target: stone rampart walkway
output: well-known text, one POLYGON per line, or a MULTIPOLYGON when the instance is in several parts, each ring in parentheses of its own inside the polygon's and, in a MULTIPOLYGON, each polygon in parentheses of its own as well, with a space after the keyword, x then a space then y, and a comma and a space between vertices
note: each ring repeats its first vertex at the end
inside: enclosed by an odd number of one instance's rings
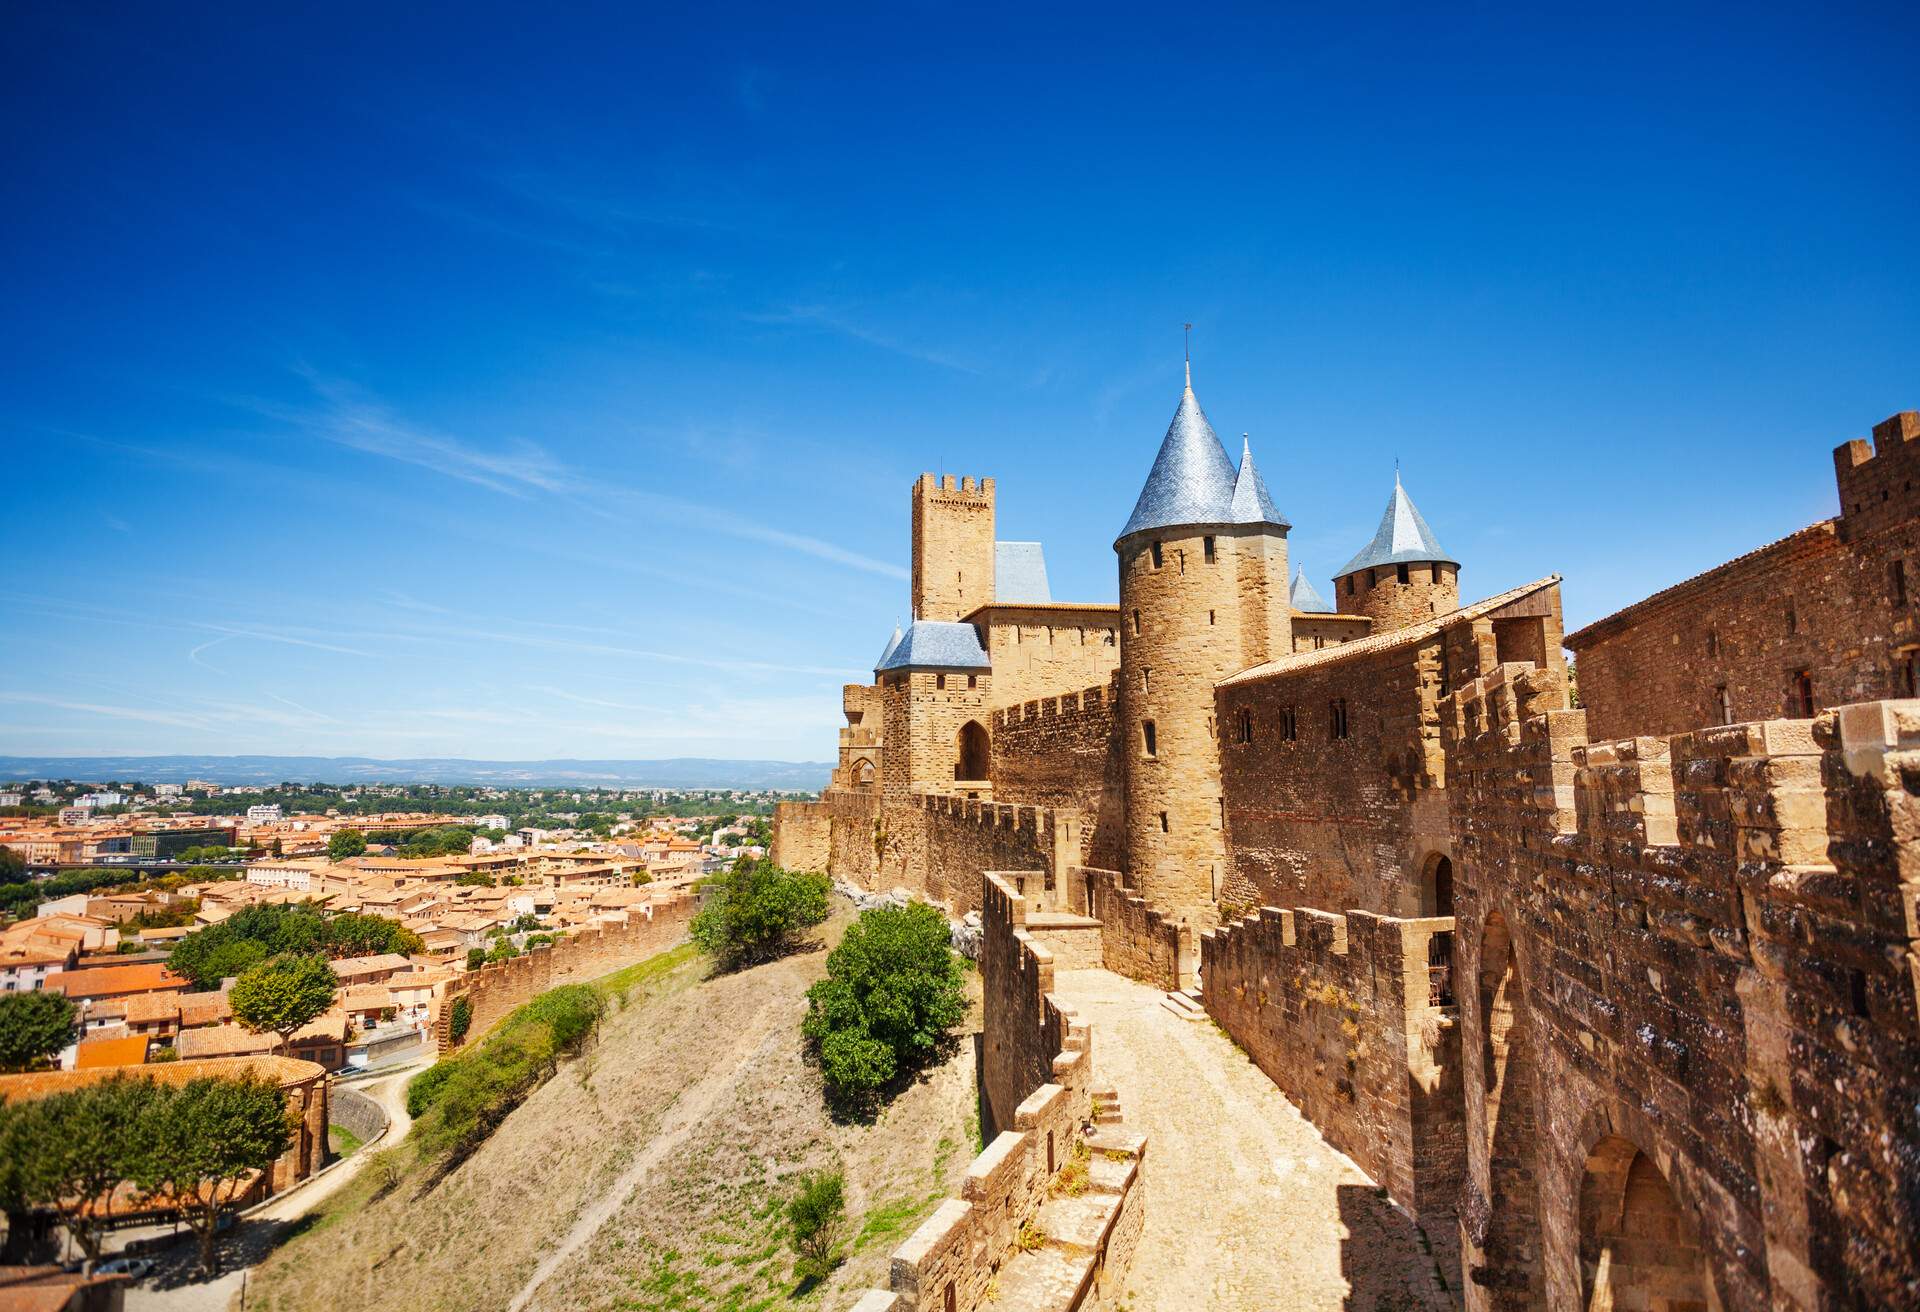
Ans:
POLYGON ((1119 1306, 1137 1311, 1218 1309, 1222 1312, 1270 1312, 1281 1309, 1453 1309, 1457 1295, 1443 1289, 1417 1228, 1385 1199, 1356 1165, 1330 1147, 1271 1082, 1211 1023, 1182 1020, 1161 1004, 1165 994, 1103 970, 1067 970, 1056 973, 1055 989, 1093 1023, 1095 1075, 1122 1090, 1129 1125, 1149 1134, 1145 1229, 1119 1306))

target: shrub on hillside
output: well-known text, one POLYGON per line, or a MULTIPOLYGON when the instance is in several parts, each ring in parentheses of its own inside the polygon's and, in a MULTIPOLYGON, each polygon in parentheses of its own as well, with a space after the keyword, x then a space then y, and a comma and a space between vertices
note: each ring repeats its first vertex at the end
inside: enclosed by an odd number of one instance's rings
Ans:
POLYGON ((864 911, 827 959, 827 976, 808 989, 809 1011, 803 1026, 831 1093, 843 1100, 861 1101, 873 1097, 897 1075, 933 1057, 966 1009, 963 966, 949 944, 949 928, 943 915, 931 905, 918 903, 903 907, 885 907, 864 911))
POLYGON ((806 1172, 800 1177, 798 1191, 789 1201, 786 1209, 792 1247, 796 1253, 795 1274, 803 1285, 810 1286, 826 1278, 839 1262, 838 1247, 844 1224, 844 1181, 841 1171, 806 1172))
POLYGON ((511 1110, 557 1070, 559 1058, 576 1054, 588 1044, 605 1012, 606 996, 592 985, 576 984, 547 991, 508 1015, 478 1046, 455 1061, 443 1061, 415 1078, 408 1091, 409 1107, 421 1105, 420 1122, 416 1129, 423 1154, 459 1161, 485 1140, 511 1110), (422 1085, 423 1079, 444 1067, 445 1073, 422 1085))
POLYGON ((443 1058, 409 1080, 406 1096, 406 1106, 409 1117, 416 1120, 425 1115, 457 1068, 459 1058, 443 1058))
POLYGON ((455 999, 450 1009, 449 1022, 449 1036, 452 1043, 456 1045, 464 1041, 470 1029, 472 1017, 472 1003, 465 995, 455 999))
POLYGON ((827 919, 830 882, 825 875, 785 870, 768 859, 742 858, 728 871, 701 884, 704 900, 690 927, 691 939, 728 969, 767 960, 789 951, 800 932, 827 919))

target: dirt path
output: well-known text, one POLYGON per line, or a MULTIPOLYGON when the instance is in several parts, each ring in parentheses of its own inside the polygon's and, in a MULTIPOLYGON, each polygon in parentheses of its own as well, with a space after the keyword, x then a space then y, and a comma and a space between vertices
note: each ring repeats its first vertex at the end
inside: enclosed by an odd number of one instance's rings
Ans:
POLYGON ((735 1028, 733 1041, 709 1071, 675 1099, 653 1136, 603 1192, 586 1206, 552 1250, 542 1257, 530 1278, 508 1304, 508 1312, 522 1312, 544 1282, 595 1237, 600 1228, 616 1215, 636 1189, 713 1113, 718 1102, 735 1088, 746 1065, 754 1061, 768 1033, 774 1012, 785 1009, 786 999, 775 996, 756 1010, 751 1023, 735 1028))
POLYGON ((1416 1227, 1380 1195, 1369 1178, 1325 1141, 1268 1079, 1213 1025, 1179 1019, 1159 1004, 1162 993, 1102 970, 1059 972, 1055 989, 1093 1023, 1095 1072, 1117 1087, 1128 1123, 1150 1133, 1145 1230, 1119 1305, 1134 1309, 1213 1309, 1251 1312, 1290 1309, 1452 1309, 1416 1227))

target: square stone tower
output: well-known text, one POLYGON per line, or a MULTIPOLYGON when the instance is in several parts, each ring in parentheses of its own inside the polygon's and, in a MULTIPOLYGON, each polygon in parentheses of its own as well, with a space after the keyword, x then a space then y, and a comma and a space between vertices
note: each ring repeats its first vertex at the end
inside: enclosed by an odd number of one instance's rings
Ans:
POLYGON ((994 510, 994 479, 922 474, 913 488, 911 603, 915 619, 956 621, 994 600, 995 515, 994 510))

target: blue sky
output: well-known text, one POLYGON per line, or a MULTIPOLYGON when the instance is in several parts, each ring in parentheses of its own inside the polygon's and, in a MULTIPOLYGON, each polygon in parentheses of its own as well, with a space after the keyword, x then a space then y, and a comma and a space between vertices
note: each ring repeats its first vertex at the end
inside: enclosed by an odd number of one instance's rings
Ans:
POLYGON ((1391 488, 1393 461, 1476 597, 1558 570, 1571 626, 1834 511, 1830 448, 1920 400, 1920 22, 1911 6, 1699 9, 1279 8, 888 6, 821 16, 801 6, 494 7, 8 7, 0 12, 0 93, 9 126, 0 211, 0 426, 7 452, 0 755, 194 751, 395 755, 831 757, 841 682, 862 677, 906 606, 907 488, 923 468, 997 477, 1001 537, 1046 541, 1056 598, 1107 601, 1116 591, 1112 549, 1177 399, 1182 321, 1194 322, 1195 388, 1228 443, 1246 430, 1293 532, 1292 553, 1320 583, 1369 537, 1391 488))

